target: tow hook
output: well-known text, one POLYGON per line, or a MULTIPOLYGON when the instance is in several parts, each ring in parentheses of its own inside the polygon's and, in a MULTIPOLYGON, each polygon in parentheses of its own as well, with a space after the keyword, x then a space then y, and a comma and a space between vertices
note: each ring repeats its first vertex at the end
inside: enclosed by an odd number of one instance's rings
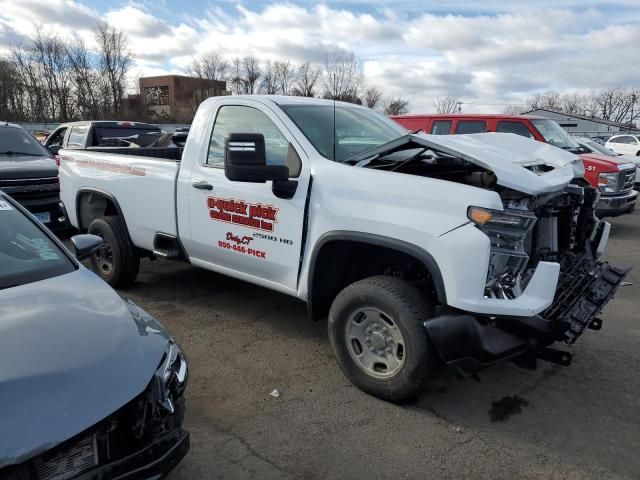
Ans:
POLYGON ((592 319, 588 326, 589 329, 596 330, 600 330, 602 327, 603 320, 599 318, 595 318, 593 319, 592 319))
POLYGON ((570 353, 550 348, 543 348, 538 351, 538 358, 546 361, 564 366, 569 366, 572 360, 572 356, 570 353))

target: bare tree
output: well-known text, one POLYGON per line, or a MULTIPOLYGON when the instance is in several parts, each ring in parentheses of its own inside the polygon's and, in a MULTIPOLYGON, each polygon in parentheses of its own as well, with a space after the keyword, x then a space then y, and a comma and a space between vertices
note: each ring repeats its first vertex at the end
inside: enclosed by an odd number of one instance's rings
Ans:
POLYGON ((257 93, 257 83, 261 75, 261 72, 259 62, 257 58, 253 56, 247 56, 243 58, 242 63, 244 70, 244 77, 243 81, 244 87, 244 93, 249 94, 253 94, 257 93))
POLYGON ((325 55, 324 64, 324 77, 325 97, 331 99, 345 101, 355 103, 361 103, 359 94, 364 78, 358 61, 353 53, 344 53, 338 52, 325 55))
POLYGON ((552 90, 544 92, 539 92, 531 96, 526 102, 528 110, 547 109, 545 110, 562 111, 562 100, 560 94, 552 90))
POLYGON ((585 97, 577 92, 566 94, 561 96, 561 111, 562 111, 568 114, 584 114, 586 110, 585 105, 585 97))
POLYGON ((101 117, 101 114, 104 109, 102 103, 100 93, 100 80, 97 66, 96 66, 91 54, 81 39, 77 38, 74 42, 66 47, 67 55, 72 76, 72 81, 75 88, 75 96, 76 108, 81 118, 91 118, 96 119, 101 117))
POLYGON ((387 101, 385 107, 384 111, 385 115, 399 115, 403 114, 408 113, 409 109, 408 108, 409 103, 408 100, 398 97, 396 98, 392 98, 387 101))
POLYGON ((504 115, 505 114, 512 115, 520 115, 527 111, 527 107, 523 105, 515 104, 514 104, 506 106, 503 110, 504 115))
POLYGON ((284 61, 278 61, 274 62, 275 80, 276 80, 277 92, 283 95, 289 95, 292 89, 296 74, 294 65, 288 60, 284 61))
POLYGON ((449 96, 440 97, 436 97, 434 101, 434 105, 437 113, 442 114, 447 114, 456 113, 459 111, 460 101, 458 96, 449 95, 449 96))
POLYGON ((381 101, 383 96, 381 91, 380 91, 374 87, 371 87, 366 90, 363 97, 363 105, 370 108, 375 108, 381 101))
POLYGON ((319 68, 309 62, 304 63, 299 65, 297 69, 297 74, 291 94, 294 95, 308 97, 316 97, 316 85, 321 74, 321 72, 319 68))
POLYGON ((108 97, 109 103, 107 107, 111 114, 116 114, 119 112, 124 96, 126 85, 126 75, 133 62, 133 55, 129 50, 127 46, 127 39, 123 32, 116 29, 105 24, 100 24, 95 27, 94 31, 95 39, 98 45, 98 54, 102 80, 105 93, 108 93, 108 97))
POLYGON ((603 119, 618 122, 632 122, 640 117, 640 88, 612 88, 610 89, 605 89, 596 94, 592 104, 595 110, 594 114, 603 119))
POLYGON ((274 63, 270 61, 266 61, 263 66, 262 73, 262 79, 260 85, 260 92, 267 95, 274 95, 278 92, 278 88, 276 75, 276 68, 274 63))
POLYGON ((217 52, 213 50, 209 50, 198 57, 192 59, 189 69, 191 75, 201 78, 222 81, 226 81, 230 75, 231 66, 228 60, 227 60, 217 52))

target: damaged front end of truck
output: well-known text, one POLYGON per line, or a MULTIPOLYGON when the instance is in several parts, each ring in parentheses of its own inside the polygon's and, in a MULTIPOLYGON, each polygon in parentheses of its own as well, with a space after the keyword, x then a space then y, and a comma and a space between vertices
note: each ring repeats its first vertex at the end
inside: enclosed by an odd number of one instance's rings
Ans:
POLYGON ((524 367, 535 368, 538 358, 562 365, 571 364, 571 353, 551 347, 556 341, 571 345, 587 329, 599 330, 602 326, 601 313, 630 269, 616 268, 600 259, 608 240, 611 225, 595 217, 595 209, 599 195, 583 178, 584 168, 578 158, 554 147, 513 135, 503 134, 441 136, 409 135, 352 159, 354 164, 456 182, 498 192, 503 207, 502 211, 470 205, 467 214, 469 222, 462 227, 479 229, 489 240, 489 258, 484 291, 475 305, 442 305, 436 308, 436 315, 423 323, 433 344, 445 363, 467 372, 473 372, 499 361, 509 359, 524 367), (517 304, 524 296, 535 297, 536 310, 531 313, 522 308, 515 314, 505 314, 504 305, 517 304))

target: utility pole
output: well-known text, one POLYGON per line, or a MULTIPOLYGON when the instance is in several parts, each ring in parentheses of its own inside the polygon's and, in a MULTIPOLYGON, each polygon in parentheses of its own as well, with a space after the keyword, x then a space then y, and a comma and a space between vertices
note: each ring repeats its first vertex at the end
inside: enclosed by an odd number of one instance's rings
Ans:
POLYGON ((458 114, 462 113, 461 112, 461 108, 462 102, 458 101, 457 103, 458 107, 458 114))
POLYGON ((635 128, 633 121, 634 121, 634 106, 637 100, 636 94, 634 93, 632 94, 631 103, 631 109, 629 125, 629 131, 630 131, 634 128, 635 128))

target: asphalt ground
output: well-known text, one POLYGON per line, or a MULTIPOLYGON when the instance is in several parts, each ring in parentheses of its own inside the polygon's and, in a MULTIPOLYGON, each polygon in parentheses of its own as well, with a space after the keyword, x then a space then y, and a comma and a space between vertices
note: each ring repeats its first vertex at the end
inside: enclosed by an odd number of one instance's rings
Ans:
POLYGON ((482 371, 478 380, 460 378, 445 369, 426 387, 417 402, 398 406, 369 396, 352 386, 338 368, 328 344, 325 322, 312 323, 306 318, 305 305, 296 299, 185 264, 144 260, 137 285, 123 293, 157 317, 174 334, 188 355, 190 370, 185 426, 191 433, 191 450, 169 479, 395 478, 578 479, 640 479, 640 327, 637 319, 640 303, 640 213, 611 219, 613 230, 606 256, 613 265, 635 267, 627 279, 633 285, 623 286, 604 312, 604 326, 600 332, 588 330, 570 350, 574 363, 568 368, 541 362, 538 371, 527 371, 508 362, 482 371), (276 388, 281 394, 276 398, 269 394, 276 388))

